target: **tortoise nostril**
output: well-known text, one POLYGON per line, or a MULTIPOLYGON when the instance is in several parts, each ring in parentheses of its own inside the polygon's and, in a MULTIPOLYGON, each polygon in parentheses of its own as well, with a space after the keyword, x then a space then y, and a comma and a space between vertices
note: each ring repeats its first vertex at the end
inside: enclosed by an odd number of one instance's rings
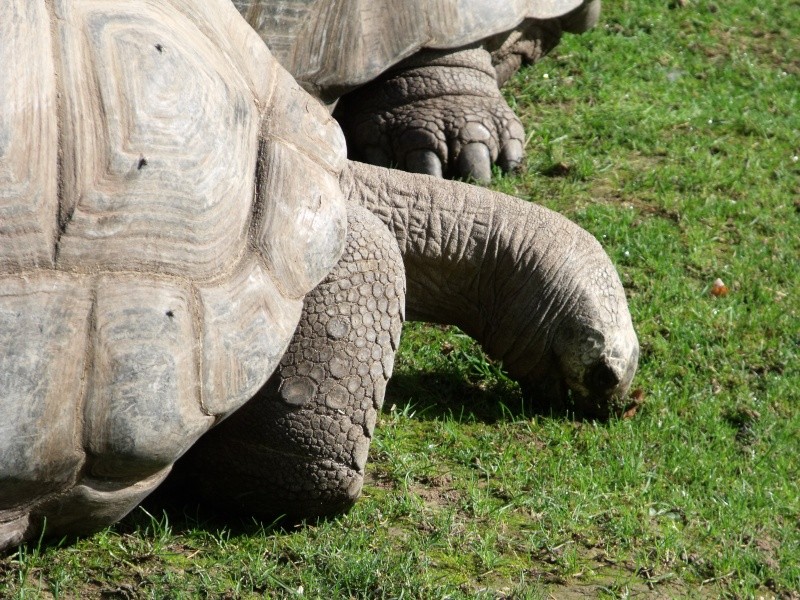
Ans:
POLYGON ((614 369, 604 361, 595 365, 589 375, 588 382, 593 390, 598 391, 604 391, 612 389, 618 385, 621 381, 620 377, 614 369))

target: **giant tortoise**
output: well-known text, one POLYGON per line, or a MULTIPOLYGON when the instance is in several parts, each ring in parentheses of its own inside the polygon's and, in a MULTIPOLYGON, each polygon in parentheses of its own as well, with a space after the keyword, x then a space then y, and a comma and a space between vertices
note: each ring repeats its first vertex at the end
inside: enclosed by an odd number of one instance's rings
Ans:
POLYGON ((218 434, 198 446, 184 471, 202 480, 199 487, 254 512, 283 509, 319 515, 344 506, 358 496, 370 440, 399 338, 405 300, 409 317, 456 324, 479 340, 542 403, 563 397, 569 387, 574 401, 600 413, 620 411, 637 363, 638 347, 619 277, 596 239, 566 219, 533 204, 467 185, 347 161, 343 133, 325 108, 296 84, 227 0, 4 0, 0 10, 0 162, 0 549, 42 533, 58 535, 89 532, 120 519, 164 480, 175 462, 213 426, 218 434))
POLYGON ((490 178, 493 162, 508 171, 522 160, 525 135, 521 124, 498 90, 522 64, 536 62, 557 44, 563 32, 581 33, 596 24, 601 0, 234 0, 234 4, 262 37, 276 57, 308 91, 328 104, 342 97, 334 114, 344 128, 351 157, 368 163, 443 176, 471 176, 482 181, 490 178))

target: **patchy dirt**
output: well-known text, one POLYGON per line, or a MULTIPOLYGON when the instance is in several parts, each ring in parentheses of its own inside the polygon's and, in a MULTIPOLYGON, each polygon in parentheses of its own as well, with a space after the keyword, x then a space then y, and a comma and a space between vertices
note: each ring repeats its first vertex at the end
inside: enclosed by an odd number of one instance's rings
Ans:
POLYGON ((730 61, 736 53, 740 55, 750 53, 758 56, 788 74, 795 75, 800 74, 800 60, 790 58, 781 50, 787 38, 790 39, 790 34, 784 30, 777 28, 770 30, 755 28, 747 35, 742 35, 742 32, 722 29, 718 29, 714 32, 717 42, 713 44, 701 46, 695 43, 689 45, 690 50, 701 51, 713 63, 721 60, 730 61))
MULTIPOLYGON (((447 473, 441 475, 427 476, 422 476, 409 485, 409 491, 422 499, 424 503, 434 509, 457 506, 463 495, 452 486, 453 480, 451 474, 447 473)), ((368 469, 365 475, 365 487, 374 487, 384 490, 397 492, 397 486, 389 479, 372 469, 368 469)))
POLYGON ((410 491, 422 498, 426 505, 436 508, 441 507, 450 507, 457 506, 462 497, 461 493, 452 487, 452 477, 449 473, 432 477, 424 477, 420 479, 418 484, 414 483, 409 487, 410 491))
POLYGON ((571 174, 575 169, 574 165, 561 161, 554 163, 542 170, 542 175, 549 177, 565 177, 571 174))
POLYGON ((691 589, 681 583, 662 583, 656 586, 651 586, 632 579, 627 580, 611 578, 605 581, 595 581, 584 584, 574 583, 556 586, 548 587, 547 590, 551 598, 570 600, 589 598, 596 598, 603 594, 623 598, 639 598, 651 600, 670 600, 689 596, 693 598, 703 599, 719 598, 719 592, 712 589, 702 590, 691 589))
POLYGON ((780 564, 777 558, 777 554, 780 547, 780 543, 767 535, 761 535, 757 537, 751 538, 750 542, 753 548, 757 550, 763 564, 769 569, 777 572, 780 568, 780 564))
MULTIPOLYGON (((652 569, 636 569, 632 563, 618 563, 608 558, 602 550, 588 550, 580 562, 582 571, 566 575, 559 574, 557 566, 550 567, 547 560, 536 556, 531 567, 521 574, 526 582, 539 586, 551 599, 576 600, 603 597, 637 598, 661 600, 689 597, 699 599, 719 598, 721 592, 715 585, 691 586, 680 580, 676 573, 667 572, 659 576, 652 569)), ((503 600, 520 597, 519 590, 510 586, 509 579, 490 572, 481 577, 478 585, 462 586, 462 591, 503 600)), ((554 549, 557 555, 559 549, 554 549)))
POLYGON ((749 446, 757 442, 757 424, 761 416, 759 412, 751 408, 744 406, 738 406, 733 410, 729 410, 724 413, 723 417, 730 426, 734 428, 736 432, 735 437, 736 441, 742 446, 749 446))

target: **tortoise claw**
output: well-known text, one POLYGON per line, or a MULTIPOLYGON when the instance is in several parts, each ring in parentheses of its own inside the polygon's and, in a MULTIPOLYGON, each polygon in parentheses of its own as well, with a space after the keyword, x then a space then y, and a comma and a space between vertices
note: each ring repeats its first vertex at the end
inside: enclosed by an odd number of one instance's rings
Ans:
POLYGON ((443 175, 442 163, 437 154, 430 150, 422 149, 408 152, 405 158, 405 164, 408 171, 413 172, 426 174, 441 178, 443 175))
POLYGON ((488 182, 491 178, 491 167, 492 161, 489 149, 485 144, 478 142, 473 142, 465 145, 459 155, 458 159, 457 170, 459 175, 465 178, 472 178, 480 182, 488 182))
POLYGON ((513 139, 507 142, 501 149, 497 163, 504 172, 513 172, 520 168, 524 154, 523 145, 519 140, 513 139))

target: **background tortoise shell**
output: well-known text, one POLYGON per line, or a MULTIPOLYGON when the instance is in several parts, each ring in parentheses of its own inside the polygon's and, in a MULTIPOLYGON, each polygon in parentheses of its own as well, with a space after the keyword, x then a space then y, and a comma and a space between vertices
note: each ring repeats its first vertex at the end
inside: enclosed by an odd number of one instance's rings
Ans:
POLYGON ((513 29, 525 19, 551 19, 565 15, 583 4, 581 0, 420 0, 273 0, 233 0, 234 4, 261 36, 275 56, 309 92, 328 101, 373 79, 393 65, 423 48, 434 49, 458 48, 513 29))

